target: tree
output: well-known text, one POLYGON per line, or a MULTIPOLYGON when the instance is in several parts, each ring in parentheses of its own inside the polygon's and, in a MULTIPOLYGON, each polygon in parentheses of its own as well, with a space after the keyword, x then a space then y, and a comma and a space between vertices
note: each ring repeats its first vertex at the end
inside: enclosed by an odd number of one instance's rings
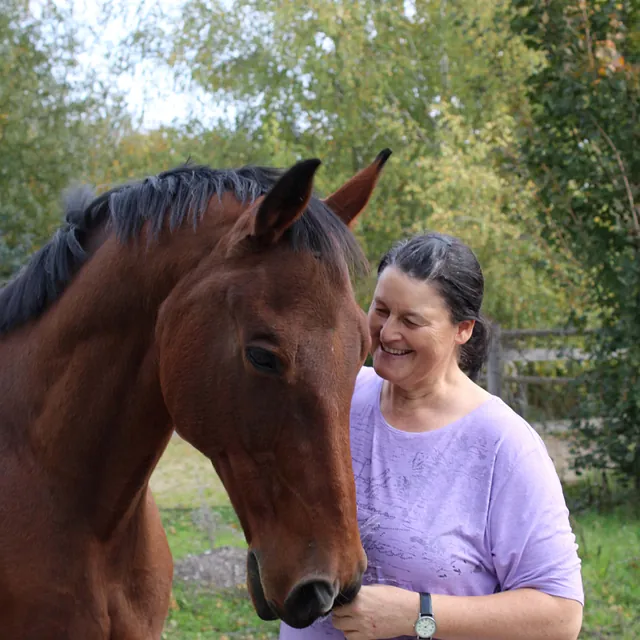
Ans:
POLYGON ((640 125, 638 106, 640 102, 640 0, 513 0, 517 13, 511 22, 516 33, 524 35, 530 48, 545 54, 547 65, 529 78, 529 97, 533 107, 531 119, 523 122, 522 154, 528 173, 537 184, 540 217, 546 237, 558 247, 567 248, 591 278, 594 285, 587 290, 589 304, 572 319, 580 325, 587 311, 595 315, 599 330, 589 346, 594 358, 593 367, 581 381, 584 397, 576 423, 576 443, 581 453, 577 460, 578 467, 611 468, 640 485, 640 125), (603 418, 602 424, 588 418, 603 418))
POLYGON ((19 265, 52 231, 60 222, 60 194, 72 180, 80 179, 85 174, 91 151, 99 146, 104 136, 113 134, 115 123, 122 124, 122 118, 117 103, 112 103, 112 111, 107 114, 108 95, 96 85, 91 77, 71 79, 78 75, 78 46, 71 34, 72 25, 52 2, 41 3, 39 16, 35 17, 28 9, 27 3, 16 0, 0 0, 0 194, 0 280, 9 276, 19 265))
MULTIPOLYGON (((325 164, 317 183, 324 194, 372 159, 382 147, 391 147, 395 153, 367 213, 356 230, 372 263, 377 260, 393 241, 409 233, 433 226, 467 238, 481 256, 489 282, 487 306, 495 319, 512 326, 550 323, 565 315, 576 289, 564 289, 572 263, 552 260, 533 223, 533 195, 526 181, 501 175, 500 166, 514 143, 514 116, 528 112, 523 82, 540 64, 541 55, 531 51, 500 22, 500 2, 481 0, 393 2, 338 0, 334 2, 282 3, 275 0, 236 0, 231 11, 216 0, 189 0, 174 32, 151 25, 136 38, 150 51, 160 52, 182 80, 187 80, 237 109, 237 128, 252 141, 247 159, 285 165, 304 155, 321 157, 325 164)), ((361 302, 366 305, 369 288, 362 287, 361 302)))
MULTIPOLYGON (((458 236, 475 249, 484 272, 486 284, 485 313, 507 327, 545 327, 558 322, 578 303, 582 295, 581 280, 576 281, 576 262, 565 252, 560 252, 539 239, 535 207, 535 191, 532 183, 521 180, 504 170, 499 160, 502 153, 510 153, 516 142, 516 121, 506 112, 478 130, 471 127, 462 115, 441 101, 436 122, 438 153, 419 160, 420 180, 411 185, 415 196, 429 211, 428 226, 458 236)), ((419 231, 424 222, 417 220, 412 230, 419 231)))

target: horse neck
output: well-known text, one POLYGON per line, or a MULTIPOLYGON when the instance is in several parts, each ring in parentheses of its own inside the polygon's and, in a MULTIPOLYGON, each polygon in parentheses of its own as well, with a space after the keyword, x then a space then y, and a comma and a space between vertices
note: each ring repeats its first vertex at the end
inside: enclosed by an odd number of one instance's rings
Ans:
MULTIPOLYGON (((62 509, 66 509, 77 518, 85 518, 89 527, 101 538, 111 537, 132 514, 143 497, 150 477, 171 436, 172 426, 160 389, 154 331, 158 310, 175 285, 214 248, 216 240, 209 234, 196 234, 186 229, 175 232, 176 239, 166 244, 130 251, 109 238, 83 268, 54 307, 42 318, 12 337, 2 346, 11 369, 4 374, 21 383, 13 385, 12 407, 19 405, 17 424, 28 440, 28 449, 35 458, 35 466, 44 472, 62 509), (176 238, 181 235, 191 244, 187 247, 176 238)), ((0 423, 7 413, 0 399, 0 423)))

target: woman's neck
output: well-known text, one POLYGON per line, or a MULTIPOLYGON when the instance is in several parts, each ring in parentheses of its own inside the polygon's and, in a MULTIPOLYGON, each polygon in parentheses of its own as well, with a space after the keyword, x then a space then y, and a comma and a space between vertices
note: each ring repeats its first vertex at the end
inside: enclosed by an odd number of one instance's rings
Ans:
POLYGON ((387 389, 388 400, 393 408, 402 411, 412 411, 417 409, 430 408, 434 409, 448 403, 453 395, 470 381, 455 362, 451 362, 440 372, 432 372, 422 380, 394 383, 388 382, 384 385, 387 389))
POLYGON ((414 386, 407 386, 384 380, 380 401, 382 414, 391 425, 401 430, 420 432, 435 430, 462 417, 482 404, 489 396, 486 391, 471 381, 459 368, 455 367, 444 375, 426 380, 414 386))

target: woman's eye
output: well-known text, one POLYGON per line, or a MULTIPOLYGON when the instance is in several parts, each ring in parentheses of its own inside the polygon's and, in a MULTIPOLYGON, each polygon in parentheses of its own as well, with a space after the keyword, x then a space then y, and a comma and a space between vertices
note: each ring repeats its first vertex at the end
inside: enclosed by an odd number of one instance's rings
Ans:
POLYGON ((407 326, 410 328, 417 328, 419 325, 412 321, 408 319, 405 319, 404 321, 406 326, 407 326))
POLYGON ((247 360, 256 370, 267 373, 275 374, 279 374, 283 372, 284 366, 281 359, 269 350, 259 347, 247 347, 245 352, 247 360))
POLYGON ((375 309, 377 314, 385 317, 389 315, 389 312, 385 309, 379 308, 377 308, 375 309))

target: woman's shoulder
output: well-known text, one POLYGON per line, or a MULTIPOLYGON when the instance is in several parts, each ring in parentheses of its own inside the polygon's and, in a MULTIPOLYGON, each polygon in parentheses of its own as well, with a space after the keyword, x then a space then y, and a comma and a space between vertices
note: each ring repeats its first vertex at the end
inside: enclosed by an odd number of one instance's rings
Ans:
POLYGON ((534 451, 546 451, 545 445, 539 434, 530 424, 499 397, 491 395, 482 406, 480 411, 474 412, 473 420, 476 433, 481 433, 483 437, 491 439, 494 443, 498 452, 504 457, 518 457, 534 451))
POLYGON ((372 367, 367 366, 363 366, 360 370, 357 376, 352 401, 352 414, 359 411, 364 407, 375 405, 379 400, 380 387, 382 379, 378 375, 372 367))
POLYGON ((373 367, 363 365, 357 375, 354 394, 361 392, 374 385, 377 385, 381 379, 375 371, 373 367))
POLYGON ((508 476, 525 458, 534 457, 542 466, 553 465, 545 444, 539 433, 522 417, 497 396, 491 396, 486 404, 485 411, 480 412, 475 427, 493 442, 495 449, 494 470, 497 475, 508 476))

